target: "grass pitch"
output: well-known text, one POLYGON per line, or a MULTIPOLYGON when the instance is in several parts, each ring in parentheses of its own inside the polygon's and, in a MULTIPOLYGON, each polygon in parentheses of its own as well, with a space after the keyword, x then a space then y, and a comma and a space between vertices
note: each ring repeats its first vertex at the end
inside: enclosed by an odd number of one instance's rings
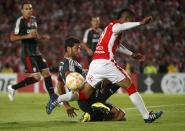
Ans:
MULTIPOLYGON (((45 111, 45 106, 49 99, 47 94, 16 94, 15 102, 9 102, 7 95, 0 93, 0 131, 24 131, 22 130, 29 131, 122 131, 120 130, 129 131, 133 130, 138 131, 185 131, 185 95, 175 95, 153 94, 143 94, 142 96, 149 110, 159 111, 160 110, 164 111, 163 116, 155 122, 151 124, 145 124, 141 116, 138 111, 137 111, 129 100, 128 96, 125 93, 124 95, 118 94, 112 96, 109 101, 122 108, 125 109, 127 121, 119 122, 98 122, 80 123, 79 120, 81 116, 82 112, 77 110, 78 116, 74 118, 69 118, 66 113, 63 107, 57 108, 53 111, 51 115, 47 115, 45 111)), ((78 107, 75 101, 71 105, 78 107)))

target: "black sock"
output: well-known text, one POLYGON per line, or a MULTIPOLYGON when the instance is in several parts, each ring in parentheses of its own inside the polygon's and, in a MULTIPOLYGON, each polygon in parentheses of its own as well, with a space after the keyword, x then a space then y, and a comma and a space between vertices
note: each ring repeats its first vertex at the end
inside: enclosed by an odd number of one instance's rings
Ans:
POLYGON ((38 80, 37 80, 33 77, 28 77, 26 78, 20 82, 14 85, 12 85, 12 88, 16 90, 20 88, 24 87, 31 84, 38 82, 38 80))
POLYGON ((111 95, 112 97, 112 93, 113 95, 120 87, 119 86, 115 84, 109 83, 105 88, 104 86, 103 90, 99 95, 97 99, 101 102, 105 102, 111 95))
POLYGON ((51 76, 47 76, 49 77, 44 78, 45 85, 48 92, 50 96, 53 94, 54 94, 54 90, 52 82, 51 76))

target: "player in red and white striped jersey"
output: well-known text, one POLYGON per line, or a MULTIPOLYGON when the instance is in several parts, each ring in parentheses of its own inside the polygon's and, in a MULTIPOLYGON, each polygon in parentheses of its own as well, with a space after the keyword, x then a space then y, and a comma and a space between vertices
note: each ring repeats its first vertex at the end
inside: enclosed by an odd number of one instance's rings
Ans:
POLYGON ((143 101, 136 88, 132 82, 128 74, 118 65, 114 59, 114 55, 117 50, 134 58, 135 59, 140 60, 144 60, 144 56, 138 53, 134 53, 124 47, 124 46, 120 45, 121 36, 123 31, 142 25, 148 24, 152 19, 152 16, 146 17, 140 22, 131 22, 134 16, 134 14, 131 10, 127 9, 122 9, 118 15, 118 19, 111 22, 107 25, 102 34, 97 45, 96 50, 94 53, 92 62, 91 62, 88 73, 86 77, 86 81, 88 81, 84 84, 84 88, 81 91, 61 97, 62 99, 59 100, 63 101, 80 100, 89 98, 93 91, 93 88, 96 88, 97 83, 105 79, 107 79, 113 83, 114 84, 116 84, 121 87, 126 89, 129 95, 130 100, 134 104, 141 114, 143 118, 146 123, 151 123, 157 119, 161 116, 163 112, 162 111, 153 113, 154 112, 149 112, 146 108, 143 101))

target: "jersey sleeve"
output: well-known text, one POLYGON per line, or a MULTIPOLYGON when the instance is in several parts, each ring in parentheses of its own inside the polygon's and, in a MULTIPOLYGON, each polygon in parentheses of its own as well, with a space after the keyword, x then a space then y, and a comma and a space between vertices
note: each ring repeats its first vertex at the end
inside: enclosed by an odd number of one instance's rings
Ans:
POLYGON ((18 35, 20 31, 21 25, 21 18, 18 18, 16 22, 14 30, 14 34, 18 35))
POLYGON ((140 22, 127 22, 122 24, 118 23, 114 24, 112 28, 112 30, 114 33, 118 33, 122 31, 130 29, 136 27, 140 25, 140 22))
POLYGON ((64 62, 60 62, 59 65, 59 72, 58 79, 59 81, 63 81, 63 75, 62 77, 63 73, 63 70, 64 62))
POLYGON ((86 30, 83 38, 83 43, 87 43, 88 39, 89 30, 90 29, 86 30))
POLYGON ((69 72, 74 72, 75 70, 74 66, 74 62, 71 60, 65 60, 64 62, 60 62, 59 67, 59 73, 58 80, 62 80, 65 81, 66 77, 66 75, 65 77, 66 72, 71 71, 69 72))

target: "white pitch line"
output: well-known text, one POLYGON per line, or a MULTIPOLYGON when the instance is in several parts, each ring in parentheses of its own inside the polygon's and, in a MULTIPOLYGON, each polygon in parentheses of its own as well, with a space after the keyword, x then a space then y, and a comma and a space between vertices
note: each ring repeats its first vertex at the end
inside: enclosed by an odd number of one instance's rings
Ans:
MULTIPOLYGON (((181 106, 185 106, 185 104, 172 104, 174 105, 170 104, 172 105, 160 105, 148 106, 145 107, 149 108, 154 108, 167 107, 174 107, 181 106)), ((137 108, 132 107, 134 108, 127 108, 124 110, 133 110, 137 108)))

